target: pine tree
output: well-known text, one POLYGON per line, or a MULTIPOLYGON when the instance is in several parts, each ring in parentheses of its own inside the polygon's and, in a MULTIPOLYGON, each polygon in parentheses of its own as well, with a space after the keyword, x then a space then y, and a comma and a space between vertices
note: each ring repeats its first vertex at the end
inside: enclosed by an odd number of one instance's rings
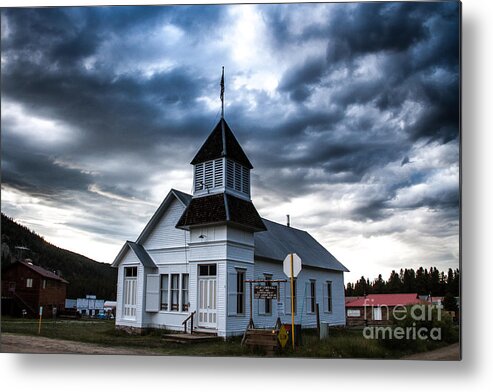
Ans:
POLYGON ((455 298, 452 293, 448 292, 443 299, 443 306, 444 310, 450 311, 454 311, 454 312, 458 311, 458 307, 457 302, 455 298))
POLYGON ((383 279, 381 274, 379 274, 377 279, 373 282, 373 288, 372 292, 377 294, 381 294, 386 292, 386 285, 384 280, 383 279))
POLYGON ((387 284, 388 292, 391 293, 397 293, 402 292, 402 283, 399 276, 395 271, 396 270, 392 270, 387 284))

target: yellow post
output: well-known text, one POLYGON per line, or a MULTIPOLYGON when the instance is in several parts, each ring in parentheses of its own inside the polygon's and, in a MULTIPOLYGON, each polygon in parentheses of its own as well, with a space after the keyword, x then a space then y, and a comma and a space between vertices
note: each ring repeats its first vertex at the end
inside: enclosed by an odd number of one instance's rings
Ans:
POLYGON ((291 294, 291 309, 292 321, 291 330, 292 344, 293 352, 295 349, 295 337, 294 318, 295 320, 294 313, 294 284, 293 259, 293 255, 291 252, 290 257, 290 268, 291 274, 290 278, 291 294))
POLYGON ((43 307, 41 305, 40 307, 39 316, 38 333, 39 335, 41 331, 42 314, 43 307))

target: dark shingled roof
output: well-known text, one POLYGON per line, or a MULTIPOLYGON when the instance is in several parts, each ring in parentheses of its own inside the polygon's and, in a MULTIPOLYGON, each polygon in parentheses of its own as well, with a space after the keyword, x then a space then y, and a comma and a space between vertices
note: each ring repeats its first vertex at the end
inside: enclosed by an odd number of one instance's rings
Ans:
POLYGON ((68 284, 69 282, 62 278, 58 275, 50 271, 45 269, 40 266, 34 265, 28 262, 24 261, 20 261, 18 262, 22 264, 36 272, 42 276, 46 278, 56 280, 68 284))
POLYGON ((311 236, 308 232, 276 223, 266 219, 262 219, 267 229, 268 230, 254 234, 254 251, 255 259, 264 259, 282 262, 288 253, 295 253, 302 259, 302 265, 339 271, 348 272, 348 269, 342 264, 326 249, 311 236))
POLYGON ((146 267, 155 268, 156 266, 154 262, 149 255, 142 245, 130 241, 126 241, 128 245, 136 255, 142 264, 142 265, 146 267))
POLYGON ((181 228, 186 228, 196 225, 201 225, 225 222, 231 223, 246 227, 255 231, 261 231, 266 229, 256 209, 251 201, 247 201, 225 193, 220 193, 197 198, 193 198, 177 223, 176 227, 181 228))
POLYGON ((227 123, 222 117, 216 126, 197 153, 191 162, 192 165, 224 157, 232 160, 252 170, 253 167, 234 135, 227 123))

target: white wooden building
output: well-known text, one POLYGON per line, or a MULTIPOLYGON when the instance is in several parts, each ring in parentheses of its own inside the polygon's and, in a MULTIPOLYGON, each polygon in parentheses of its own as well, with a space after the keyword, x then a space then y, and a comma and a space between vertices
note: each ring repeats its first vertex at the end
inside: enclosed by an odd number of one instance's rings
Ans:
MULTIPOLYGON (((242 334, 248 325, 250 314, 249 286, 244 280, 259 279, 286 279, 282 269, 282 262, 288 253, 295 252, 302 258, 303 267, 295 283, 295 321, 305 327, 316 327, 315 304, 319 304, 321 322, 337 325, 345 325, 344 273, 348 270, 307 232, 260 218, 250 198, 250 176, 251 164, 225 120, 221 119, 193 159, 193 196, 173 189, 168 194, 135 242, 127 241, 112 264, 118 269, 118 283, 116 317, 116 327, 133 329, 160 328, 183 330, 183 321, 194 311, 194 329, 214 332, 223 337, 242 334)), ((281 282, 279 301, 253 299, 253 319, 257 327, 273 327, 278 317, 285 323, 291 322, 289 285, 281 282)))

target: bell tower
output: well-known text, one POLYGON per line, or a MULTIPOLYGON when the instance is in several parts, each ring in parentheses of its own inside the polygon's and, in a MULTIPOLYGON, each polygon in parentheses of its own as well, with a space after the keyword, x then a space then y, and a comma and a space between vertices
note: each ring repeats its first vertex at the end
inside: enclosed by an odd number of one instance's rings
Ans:
POLYGON ((224 118, 221 119, 197 153, 191 162, 194 168, 193 195, 195 197, 226 192, 227 193, 236 196, 245 200, 250 200, 250 171, 253 167, 244 152, 224 118))
POLYGON ((233 133, 225 119, 222 117, 190 163, 193 165, 193 198, 189 205, 178 222, 177 227, 187 229, 196 225, 208 225, 222 223, 231 224, 253 232, 265 230, 265 227, 251 200, 251 189, 250 172, 253 167, 233 133))

